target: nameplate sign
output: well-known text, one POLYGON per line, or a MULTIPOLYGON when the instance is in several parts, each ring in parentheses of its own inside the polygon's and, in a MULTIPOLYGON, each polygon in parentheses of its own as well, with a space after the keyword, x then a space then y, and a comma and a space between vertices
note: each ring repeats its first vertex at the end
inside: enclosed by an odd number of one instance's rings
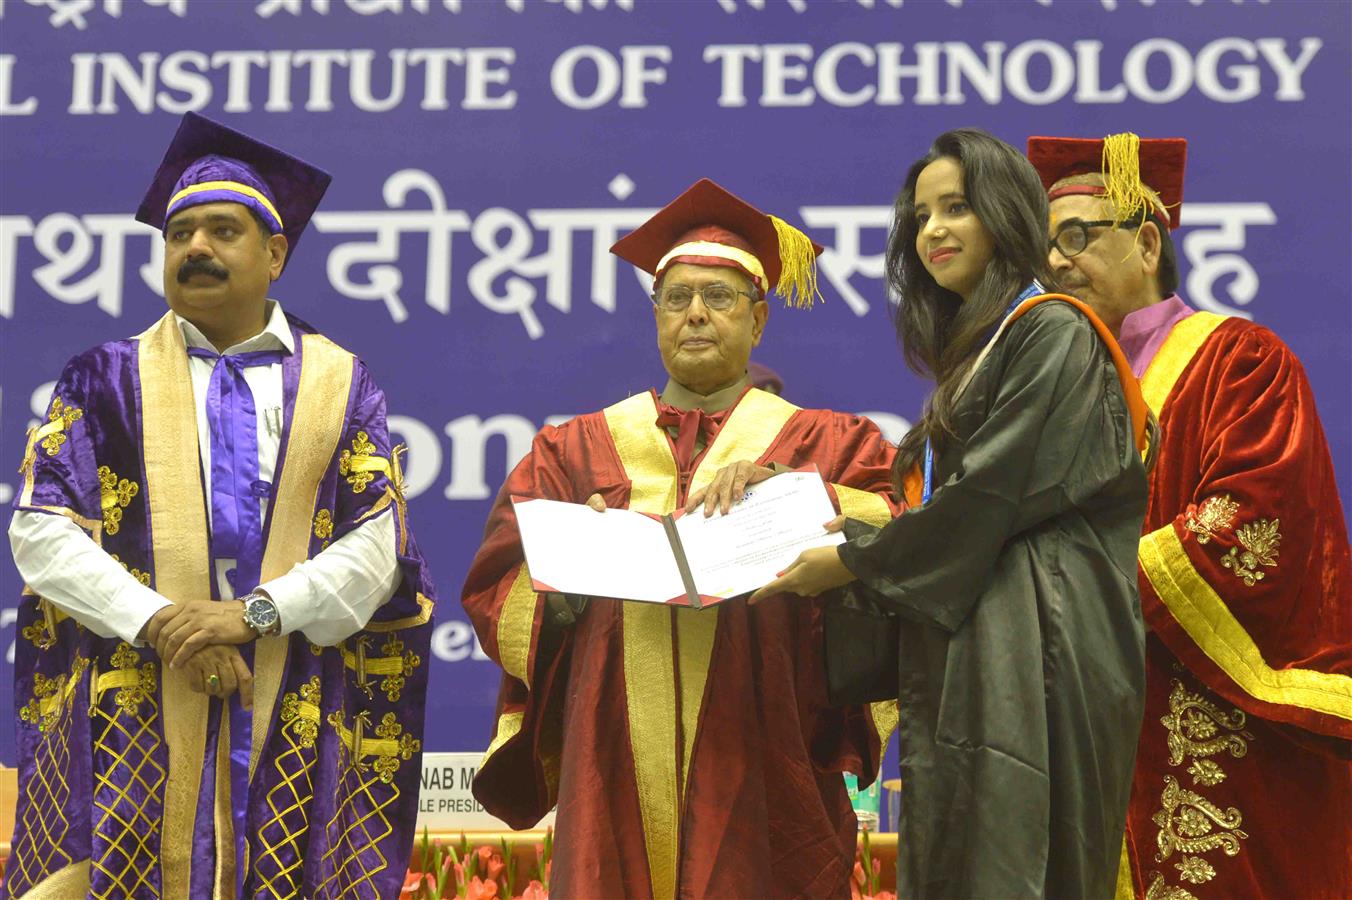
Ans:
MULTIPOLYGON (((472 793, 471 785, 483 753, 428 752, 423 754, 417 821, 417 830, 420 835, 425 827, 429 832, 466 831, 510 831, 508 825, 485 810, 472 793)), ((536 827, 543 828, 553 826, 554 814, 552 810, 536 827)))

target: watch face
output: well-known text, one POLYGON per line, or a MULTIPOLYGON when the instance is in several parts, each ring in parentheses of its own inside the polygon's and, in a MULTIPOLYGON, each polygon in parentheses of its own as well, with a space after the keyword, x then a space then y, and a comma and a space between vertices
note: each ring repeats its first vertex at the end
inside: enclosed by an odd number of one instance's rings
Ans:
POLYGON ((255 598, 248 604, 247 611, 252 624, 261 631, 271 627, 277 619, 277 612, 274 604, 265 598, 255 598))

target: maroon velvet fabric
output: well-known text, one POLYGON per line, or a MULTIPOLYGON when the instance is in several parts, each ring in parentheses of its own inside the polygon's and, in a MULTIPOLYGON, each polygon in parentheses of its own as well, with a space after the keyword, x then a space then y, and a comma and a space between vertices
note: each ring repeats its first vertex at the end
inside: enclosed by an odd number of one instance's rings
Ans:
MULTIPOLYGON (((1352 676, 1352 564, 1330 456, 1308 382, 1295 355, 1268 329, 1232 318, 1215 329, 1183 372, 1159 416, 1163 435, 1144 532, 1172 526, 1192 563, 1257 645, 1267 666, 1352 676), (1237 528, 1261 518, 1279 521, 1280 543, 1275 566, 1260 568, 1265 577, 1249 585, 1222 562, 1239 543, 1237 528), (1238 504, 1231 527, 1217 527, 1204 543, 1194 528, 1202 503, 1224 494, 1238 504)), ((1166 887, 1182 888, 1197 897, 1343 898, 1352 884, 1352 805, 1351 718, 1252 697, 1218 666, 1181 626, 1142 572, 1140 600, 1150 633, 1147 646, 1147 706, 1138 750, 1127 834, 1137 895, 1155 897, 1166 887), (1233 854, 1213 840, 1223 833, 1235 835, 1233 854), (1191 820, 1193 845, 1174 844, 1171 835, 1186 835, 1191 820), (1190 795, 1167 795, 1167 777, 1190 795), (1210 803, 1233 827, 1206 814, 1210 803)))
MULTIPOLYGON (((707 613, 719 617, 682 809, 677 889, 680 896, 848 896, 856 825, 839 773, 857 771, 866 784, 876 776, 881 750, 864 708, 833 709, 826 706, 819 603, 785 595, 751 606, 738 599, 707 613)), ((561 632, 541 628, 538 598, 529 692, 519 680, 505 676, 498 713, 524 712, 522 730, 480 766, 474 793, 486 807, 516 827, 531 827, 557 799, 557 835, 550 893, 565 897, 644 897, 652 894, 626 708, 622 603, 593 599, 576 624, 561 632)), ((627 507, 630 489, 602 415, 597 412, 545 430, 503 487, 461 597, 489 656, 501 660, 494 624, 523 557, 509 498, 512 494, 580 502, 599 491, 609 507, 627 507)), ((893 450, 866 419, 819 411, 799 411, 789 420, 760 462, 794 466, 815 463, 829 481, 886 495, 893 450)), ((700 457, 686 458, 669 442, 680 468, 679 503, 700 457)), ((680 761, 679 709, 672 709, 679 727, 674 753, 680 761)), ((726 421, 722 415, 703 418, 720 429, 726 421)))

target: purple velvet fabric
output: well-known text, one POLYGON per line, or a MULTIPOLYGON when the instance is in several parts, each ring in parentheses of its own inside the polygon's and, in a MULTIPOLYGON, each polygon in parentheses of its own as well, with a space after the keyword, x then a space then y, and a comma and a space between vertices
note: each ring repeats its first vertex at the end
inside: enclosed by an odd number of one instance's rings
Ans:
MULTIPOLYGON (((222 703, 215 699, 200 736, 208 746, 195 829, 191 835, 165 835, 160 825, 168 760, 160 714, 159 661, 152 647, 133 648, 117 639, 102 639, 65 618, 49 641, 37 598, 26 594, 19 603, 15 694, 19 717, 20 790, 11 862, 0 896, 20 895, 43 877, 71 863, 91 858, 91 893, 162 895, 160 841, 191 841, 195 873, 210 873, 215 855, 211 793, 217 765, 229 764, 213 752, 222 703), (109 688, 90 706, 91 662, 100 674, 134 668, 146 690, 109 688), (41 699, 64 696, 58 682, 75 681, 75 689, 44 718, 41 699)), ((242 891, 312 896, 398 896, 414 836, 431 621, 394 631, 362 631, 344 642, 350 652, 365 639, 369 656, 403 655, 406 675, 397 684, 375 678, 360 686, 339 649, 314 647, 299 632, 290 636, 287 660, 269 731, 243 806, 249 865, 241 873, 242 891), (340 723, 350 730, 362 719, 368 741, 388 736, 397 742, 399 755, 355 760, 337 730, 340 723), (318 703, 319 721, 295 713, 302 702, 318 703)), ((154 573, 141 447, 136 340, 106 343, 71 360, 54 390, 63 407, 80 409, 53 455, 38 445, 32 464, 31 498, 21 492, 15 507, 101 519, 99 467, 139 485, 116 530, 105 528, 101 545, 134 572, 154 573)), ((310 556, 349 531, 384 493, 389 482, 380 474, 360 493, 338 473, 338 456, 363 431, 379 456, 390 457, 384 397, 359 359, 355 366, 342 437, 318 492, 316 509, 332 510, 333 534, 311 538, 310 556)), ((415 541, 400 527, 402 585, 375 618, 386 622, 416 615, 419 594, 434 600, 433 587, 415 541)), ((298 351, 283 361, 285 422, 276 480, 280 482, 293 423, 305 323, 292 320, 298 351)))

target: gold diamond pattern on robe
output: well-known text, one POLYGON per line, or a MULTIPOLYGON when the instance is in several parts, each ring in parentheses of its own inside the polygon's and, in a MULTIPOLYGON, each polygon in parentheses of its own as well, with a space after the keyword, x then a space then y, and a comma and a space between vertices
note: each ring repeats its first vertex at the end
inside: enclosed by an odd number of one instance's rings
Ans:
POLYGON ((109 660, 114 670, 96 678, 119 685, 109 712, 100 701, 104 691, 95 689, 91 696, 91 732, 94 750, 94 846, 102 851, 91 862, 91 875, 100 874, 107 880, 103 897, 158 897, 153 878, 160 865, 156 854, 160 817, 152 814, 158 802, 146 803, 143 798, 161 799, 168 772, 154 757, 162 744, 158 731, 157 670, 155 662, 140 664, 140 655, 123 641, 109 660), (125 749, 119 750, 118 743, 125 743, 125 749))
POLYGON ((280 735, 287 748, 274 760, 274 767, 281 779, 265 796, 271 818, 259 829, 261 848, 255 866, 261 885, 270 892, 267 896, 285 897, 298 896, 303 876, 304 848, 302 841, 309 829, 308 809, 313 798, 313 770, 317 753, 315 747, 319 730, 321 689, 320 677, 315 675, 294 692, 284 693, 280 706, 280 735))
POLYGON ((353 732, 347 731, 342 711, 334 711, 327 720, 339 734, 341 780, 339 790, 342 800, 330 821, 325 825, 329 847, 322 860, 322 868, 333 866, 333 871, 317 891, 318 895, 361 896, 373 892, 373 877, 389 866, 381 844, 394 832, 385 811, 398 802, 400 792, 397 783, 387 782, 376 767, 362 765, 360 759, 364 753, 362 731, 365 712, 353 720, 353 732))
POLYGON ((71 826, 64 812, 71 801, 71 789, 65 776, 71 765, 69 738, 73 706, 67 686, 79 682, 88 662, 77 654, 70 673, 46 680, 48 685, 56 685, 56 691, 43 694, 57 704, 40 736, 33 753, 33 775, 21 788, 26 800, 21 804, 19 841, 12 849, 7 871, 8 887, 11 895, 20 896, 35 884, 75 861, 60 847, 71 826))

